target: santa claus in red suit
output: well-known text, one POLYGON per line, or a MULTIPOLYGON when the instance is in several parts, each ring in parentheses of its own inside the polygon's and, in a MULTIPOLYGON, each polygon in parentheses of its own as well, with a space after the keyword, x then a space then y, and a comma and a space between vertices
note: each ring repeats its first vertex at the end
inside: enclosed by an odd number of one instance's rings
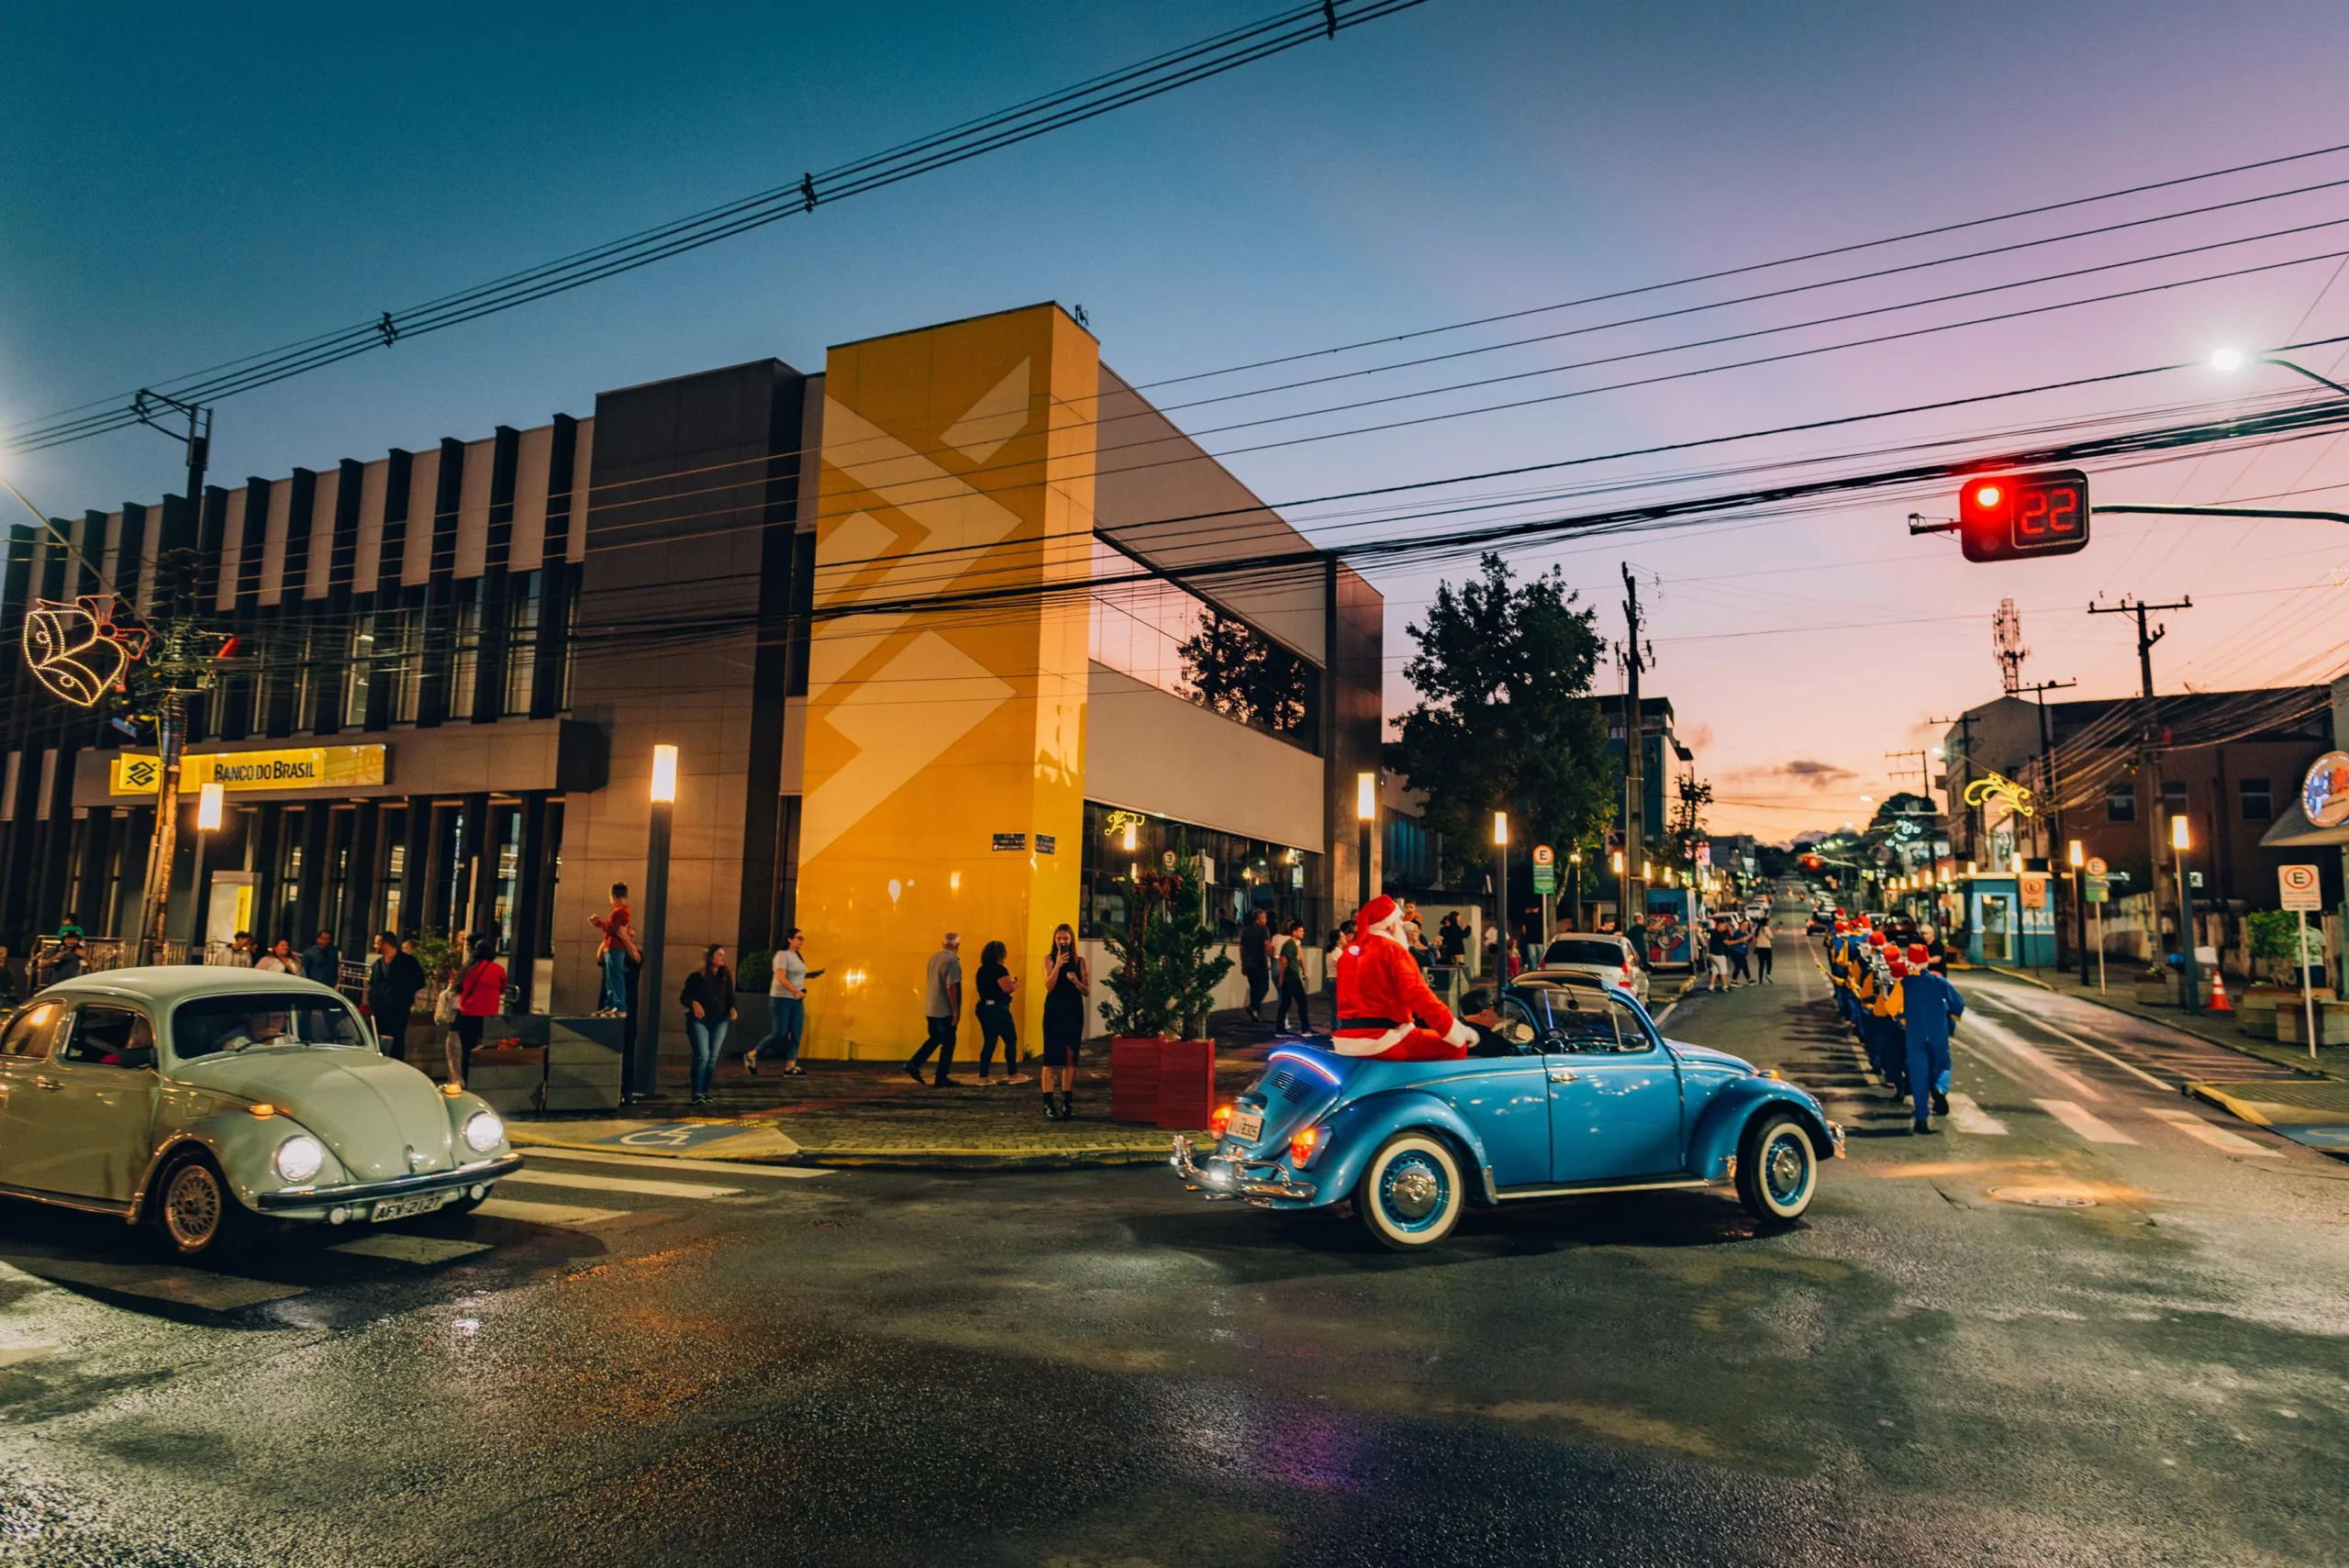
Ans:
POLYGON ((1355 935, 1339 955, 1336 973, 1337 1022, 1330 1047, 1342 1055, 1389 1061, 1453 1060, 1464 1057, 1478 1038, 1471 1027, 1455 1019, 1432 992, 1402 939, 1402 912, 1393 898, 1382 895, 1358 911, 1355 935))

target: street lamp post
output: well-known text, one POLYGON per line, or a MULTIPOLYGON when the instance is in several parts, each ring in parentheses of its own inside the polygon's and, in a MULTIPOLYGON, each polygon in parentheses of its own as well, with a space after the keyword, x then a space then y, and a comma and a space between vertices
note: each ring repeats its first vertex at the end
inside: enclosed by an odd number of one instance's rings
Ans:
POLYGON ((2088 935, 2087 911, 2085 897, 2084 869, 2086 859, 2083 843, 2076 839, 2068 841, 2067 858, 2073 879, 2076 922, 2076 947, 2080 965, 2080 981, 2083 987, 2089 984, 2091 963, 2087 942, 2088 935))
POLYGON ((2193 925, 2193 910, 2187 852, 2190 846, 2190 818, 2182 811, 2171 817, 2172 837, 2180 906, 2181 978, 2180 1001, 2182 1010, 2190 1013, 2199 1010, 2199 979, 2193 925))
POLYGON ((1357 775, 1357 799, 1359 883, 1358 908, 1367 905, 1374 896, 1372 867, 1373 839, 1376 817, 1376 773, 1364 771, 1357 775))
POLYGON ((1508 912, 1508 821, 1506 810, 1498 810, 1494 815, 1493 838, 1496 861, 1497 920, 1499 940, 1497 948, 1496 982, 1504 984, 1508 977, 1508 960, 1510 929, 1508 912))
POLYGON ((657 1095, 660 1040, 662 1016, 662 961, 665 940, 665 912, 674 806, 676 796, 678 749, 673 744, 656 744, 653 751, 647 844, 647 870, 642 924, 644 951, 634 1009, 635 1068, 632 1097, 648 1098, 657 1095))
POLYGON ((188 962, 204 962, 206 928, 207 914, 206 878, 206 851, 210 834, 222 827, 224 817, 224 786, 217 782, 207 782, 200 786, 196 828, 197 836, 193 866, 191 933, 188 947, 188 962))

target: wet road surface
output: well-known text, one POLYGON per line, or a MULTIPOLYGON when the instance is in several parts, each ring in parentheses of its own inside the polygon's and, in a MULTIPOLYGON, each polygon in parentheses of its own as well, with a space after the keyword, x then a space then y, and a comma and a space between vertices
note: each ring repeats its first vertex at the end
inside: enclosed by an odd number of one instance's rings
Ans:
POLYGON ((1541 1203, 1475 1215, 1435 1254, 1402 1259, 1369 1249, 1347 1223, 1205 1206, 1155 1169, 1017 1174, 815 1173, 543 1156, 479 1214, 185 1269, 78 1218, 0 1210, 0 1561, 34 1563, 973 1563, 1130 1568, 1163 1563, 2321 1563, 2349 1559, 2349 1168, 2178 1096, 2183 1077, 2254 1075, 2259 1063, 2013 981, 1964 975, 1953 1126, 1923 1140, 1863 1076, 1799 940, 1779 947, 1779 983, 1683 1003, 1666 1031, 1747 1055, 1828 1095, 1852 1141, 1802 1226, 1762 1236, 1729 1197, 1676 1192, 1541 1203))

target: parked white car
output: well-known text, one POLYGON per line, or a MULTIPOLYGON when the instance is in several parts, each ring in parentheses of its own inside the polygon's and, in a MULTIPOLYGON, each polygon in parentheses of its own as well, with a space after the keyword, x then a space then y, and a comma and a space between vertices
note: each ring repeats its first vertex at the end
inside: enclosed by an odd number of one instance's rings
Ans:
POLYGON ((437 1086, 418 1070, 382 1055, 372 1030, 336 990, 290 975, 197 966, 111 970, 75 978, 39 992, 0 1028, 0 1194, 155 1226, 171 1250, 185 1257, 209 1252, 274 1220, 362 1226, 482 1203, 496 1181, 520 1168, 497 1114, 478 1096, 437 1086))
POLYGON ((1553 940, 1543 952, 1538 965, 1520 978, 1531 979, 1561 975, 1580 975, 1627 989, 1644 1005, 1649 995, 1649 974, 1638 961, 1631 942, 1620 935, 1575 932, 1562 934, 1553 940))

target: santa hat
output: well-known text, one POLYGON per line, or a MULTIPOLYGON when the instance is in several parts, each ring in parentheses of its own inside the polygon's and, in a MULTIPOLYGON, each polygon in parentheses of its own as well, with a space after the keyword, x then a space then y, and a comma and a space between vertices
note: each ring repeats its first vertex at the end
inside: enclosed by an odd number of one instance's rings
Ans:
POLYGON ((1905 977, 1908 972, 1907 964, 1901 957, 1895 955, 1887 958, 1887 964, 1890 976, 1897 979, 1905 977))
POLYGON ((1375 931, 1390 935, 1398 935, 1401 922, 1401 909, 1394 898, 1381 894, 1361 907, 1356 916, 1356 933, 1375 931))
POLYGON ((1908 958, 1912 963, 1922 964, 1930 960, 1930 950, 1924 943, 1911 943, 1908 950, 1908 958))
POLYGON ((1883 932, 1872 929, 1868 933, 1869 945, 1880 948, 1886 946, 1886 938, 1883 932))

